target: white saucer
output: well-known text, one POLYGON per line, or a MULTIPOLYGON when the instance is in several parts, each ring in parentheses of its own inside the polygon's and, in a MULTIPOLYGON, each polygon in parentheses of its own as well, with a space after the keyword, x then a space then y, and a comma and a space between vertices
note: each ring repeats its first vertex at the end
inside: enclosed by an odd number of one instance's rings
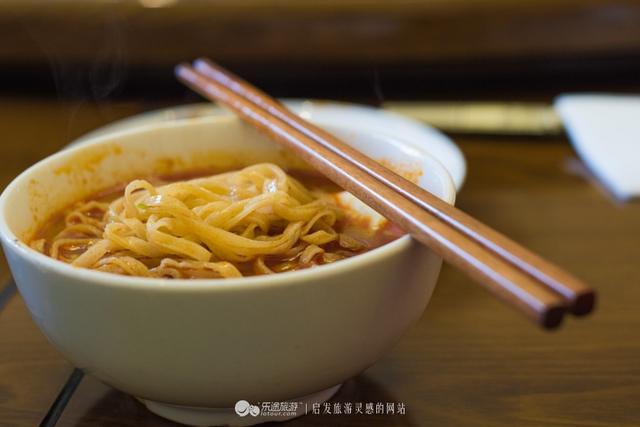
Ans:
MULTIPOLYGON (((466 176, 466 164, 463 154, 453 141, 437 130, 421 122, 387 111, 361 105, 328 101, 284 100, 284 104, 304 118, 321 126, 336 126, 348 130, 349 128, 360 129, 366 128, 376 133, 393 136, 412 145, 428 146, 428 152, 443 164, 451 176, 457 190, 460 190, 466 176)), ((201 103, 174 107, 144 113, 120 120, 97 129, 73 142, 75 143, 102 134, 165 121, 175 121, 196 118, 218 117, 232 113, 211 103, 201 103)))

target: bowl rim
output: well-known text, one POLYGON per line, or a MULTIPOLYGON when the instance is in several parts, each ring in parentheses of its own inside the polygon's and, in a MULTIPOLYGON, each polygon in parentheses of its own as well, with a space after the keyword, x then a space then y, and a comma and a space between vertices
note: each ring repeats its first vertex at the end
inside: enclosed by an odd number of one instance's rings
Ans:
MULTIPOLYGON (((467 162, 461 149, 453 140, 441 131, 426 123, 382 107, 378 108, 373 106, 354 102, 321 98, 279 98, 280 102, 312 122, 328 123, 324 114, 345 116, 352 120, 363 122, 381 122, 392 128, 399 126, 403 136, 399 137, 388 129, 384 131, 377 129, 376 133, 402 140, 410 145, 423 143, 422 138, 428 138, 429 148, 435 147, 439 155, 429 153, 443 165, 451 177, 458 192, 465 183, 467 172, 467 162), (419 136, 419 138, 408 138, 407 131, 413 136, 419 136), (449 152, 448 156, 442 153, 449 152)), ((70 146, 106 133, 111 133, 122 129, 169 121, 175 122, 195 118, 220 118, 220 116, 235 116, 234 113, 214 103, 202 101, 154 109, 122 118, 90 131, 70 143, 70 146)))
MULTIPOLYGON (((33 249, 14 234, 7 223, 5 216, 7 201, 22 181, 28 180, 32 173, 47 167, 50 162, 72 156, 78 151, 86 150, 99 146, 117 143, 126 150, 126 142, 121 142, 120 138, 163 128, 189 126, 203 122, 202 118, 195 117, 180 120, 176 122, 152 123, 128 129, 120 129, 83 140, 81 144, 68 146, 30 166, 11 181, 0 195, 0 239, 8 251, 12 250, 26 262, 66 278, 86 281, 109 287, 122 287, 131 289, 160 290, 167 292, 194 291, 223 291, 247 289, 267 289, 272 287, 289 286, 313 280, 321 280, 375 264, 388 257, 408 249, 413 243, 411 237, 406 235, 383 245, 353 257, 317 267, 268 275, 248 276, 237 278, 215 279, 175 279, 128 276, 98 271, 74 266, 52 258, 33 249)), ((451 203, 455 200, 456 190, 452 178, 442 164, 425 150, 388 135, 382 135, 383 139, 393 140, 395 144, 403 145, 419 152, 422 157, 436 165, 428 172, 435 173, 443 180, 445 201, 451 203)), ((206 124, 217 125, 229 116, 220 116, 220 120, 207 119, 206 124)))

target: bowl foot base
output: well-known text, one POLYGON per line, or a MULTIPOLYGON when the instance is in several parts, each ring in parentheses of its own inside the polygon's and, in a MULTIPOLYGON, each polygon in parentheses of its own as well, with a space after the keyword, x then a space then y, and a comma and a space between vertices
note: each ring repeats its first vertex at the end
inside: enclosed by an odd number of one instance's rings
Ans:
POLYGON ((238 415, 235 408, 209 408, 184 406, 161 403, 144 399, 139 399, 150 411, 157 415, 170 420, 187 425, 201 427, 224 426, 250 426, 266 422, 281 421, 289 420, 306 414, 311 413, 313 404, 320 404, 328 400, 337 392, 341 384, 306 396, 287 400, 290 402, 297 402, 297 410, 284 413, 254 415, 248 412, 243 416, 238 415))

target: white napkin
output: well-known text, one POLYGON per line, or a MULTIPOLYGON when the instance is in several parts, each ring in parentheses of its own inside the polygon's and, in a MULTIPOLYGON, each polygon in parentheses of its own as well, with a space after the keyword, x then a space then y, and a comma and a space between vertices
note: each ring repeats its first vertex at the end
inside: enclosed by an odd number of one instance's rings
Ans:
POLYGON ((640 196, 640 96, 607 95, 603 94, 566 94, 558 97, 555 101, 555 107, 562 120, 576 151, 596 176, 618 199, 625 200, 640 196))

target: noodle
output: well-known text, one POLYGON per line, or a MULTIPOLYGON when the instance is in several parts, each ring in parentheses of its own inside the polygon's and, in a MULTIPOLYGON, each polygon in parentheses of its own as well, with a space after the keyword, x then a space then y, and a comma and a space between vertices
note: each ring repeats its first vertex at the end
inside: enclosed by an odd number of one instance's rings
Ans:
POLYGON ((367 245, 352 236, 340 232, 339 223, 346 212, 321 194, 311 191, 276 165, 266 163, 253 165, 237 171, 157 186, 145 180, 133 180, 126 186, 123 196, 109 203, 91 201, 78 203, 66 214, 62 230, 51 238, 32 240, 31 247, 54 258, 80 267, 118 274, 146 277, 189 278, 219 278, 238 277, 248 274, 269 274, 333 262, 367 250, 367 245))

